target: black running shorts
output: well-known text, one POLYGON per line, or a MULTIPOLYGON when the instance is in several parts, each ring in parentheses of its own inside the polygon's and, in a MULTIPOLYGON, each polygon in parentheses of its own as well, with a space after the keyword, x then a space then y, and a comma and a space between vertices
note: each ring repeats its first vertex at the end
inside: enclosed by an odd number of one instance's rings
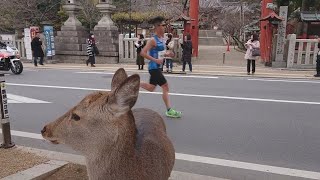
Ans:
POLYGON ((164 76, 162 72, 161 73, 160 69, 151 69, 153 70, 149 70, 150 78, 150 84, 157 86, 157 85, 161 86, 167 83, 167 81, 164 76))

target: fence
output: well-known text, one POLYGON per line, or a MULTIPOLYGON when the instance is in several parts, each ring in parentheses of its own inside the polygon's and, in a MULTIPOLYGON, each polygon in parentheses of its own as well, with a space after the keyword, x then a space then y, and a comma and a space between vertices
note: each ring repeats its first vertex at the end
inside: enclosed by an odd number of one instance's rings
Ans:
MULTIPOLYGON (((124 38, 124 36, 125 35, 121 34, 119 36, 119 62, 122 63, 134 63, 136 60, 137 55, 135 45, 134 47, 134 43, 139 39, 135 38, 124 38)), ((176 59, 180 60, 182 56, 182 50, 180 47, 179 38, 174 38, 175 45, 174 47, 175 55, 174 59, 176 59)), ((182 37, 182 35, 179 36, 182 37)), ((145 39, 148 40, 148 38, 145 39)))
POLYGON ((318 43, 319 43, 317 39, 296 39, 296 35, 294 34, 289 34, 287 40, 288 45, 287 64, 287 68, 315 68, 316 64, 316 60, 318 51, 319 51, 318 47, 318 43))

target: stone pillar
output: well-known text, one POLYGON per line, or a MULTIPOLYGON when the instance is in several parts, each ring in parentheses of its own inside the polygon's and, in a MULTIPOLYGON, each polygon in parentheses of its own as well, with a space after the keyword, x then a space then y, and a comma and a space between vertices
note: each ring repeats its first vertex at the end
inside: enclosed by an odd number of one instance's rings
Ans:
POLYGON ((69 17, 68 19, 61 28, 61 31, 57 31, 57 36, 55 37, 56 47, 55 45, 56 51, 56 55, 55 59, 61 62, 70 63, 84 63, 88 59, 86 51, 86 39, 88 38, 89 34, 78 19, 77 20, 76 14, 81 8, 76 0, 66 0, 65 5, 63 5, 63 9, 68 13, 69 17))
POLYGON ((100 63, 118 63, 119 61, 119 44, 118 35, 119 37, 118 29, 114 24, 111 18, 111 14, 114 10, 116 7, 112 5, 111 0, 99 0, 99 2, 96 6, 103 15, 102 19, 97 24, 94 29, 94 33, 97 44, 100 54, 96 58, 97 62, 100 63))
POLYGON ((280 6, 279 15, 279 16, 283 18, 283 21, 279 22, 277 37, 276 46, 275 62, 272 63, 272 66, 275 67, 279 68, 283 68, 287 66, 287 64, 284 58, 284 54, 286 37, 287 15, 288 17, 288 6, 280 6))
POLYGON ((287 68, 293 68, 294 64, 295 52, 296 39, 296 35, 295 34, 292 34, 288 35, 289 44, 288 51, 287 64, 287 68))

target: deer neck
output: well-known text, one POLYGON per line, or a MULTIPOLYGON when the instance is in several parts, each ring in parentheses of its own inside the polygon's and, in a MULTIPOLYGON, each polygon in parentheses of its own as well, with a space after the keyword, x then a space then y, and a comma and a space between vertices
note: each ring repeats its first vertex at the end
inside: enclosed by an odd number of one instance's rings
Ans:
POLYGON ((112 147, 105 147, 98 150, 87 156, 87 163, 88 173, 90 180, 109 179, 113 179, 116 177, 118 178, 122 176, 124 177, 130 177, 125 173, 133 172, 135 157, 136 130, 135 123, 132 113, 131 114, 132 116, 123 117, 123 119, 119 121, 118 128, 118 135, 116 141, 112 147), (125 172, 124 169, 128 169, 125 172), (131 169, 131 171, 128 170, 131 169))

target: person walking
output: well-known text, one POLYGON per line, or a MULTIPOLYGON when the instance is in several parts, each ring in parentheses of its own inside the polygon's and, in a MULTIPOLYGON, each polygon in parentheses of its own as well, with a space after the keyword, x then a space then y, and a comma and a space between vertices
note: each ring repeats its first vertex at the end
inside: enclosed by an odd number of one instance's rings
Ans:
POLYGON ((149 83, 143 82, 140 83, 140 87, 148 91, 154 91, 158 84, 162 89, 162 97, 166 107, 166 113, 165 111, 166 116, 174 118, 180 118, 182 115, 182 113, 173 109, 170 103, 169 96, 169 85, 160 68, 164 60, 165 52, 165 42, 163 41, 165 28, 167 25, 163 17, 158 16, 150 20, 149 23, 154 25, 155 35, 148 41, 146 45, 142 50, 140 54, 149 61, 148 66, 150 77, 149 83))
POLYGON ((34 61, 34 66, 37 67, 37 61, 39 57, 40 59, 39 63, 40 65, 44 65, 43 63, 44 57, 44 53, 42 47, 42 42, 40 38, 40 32, 37 31, 36 34, 36 36, 32 39, 31 46, 32 53, 34 61))
POLYGON ((317 54, 316 68, 316 72, 318 72, 313 76, 316 77, 320 77, 320 40, 319 38, 318 47, 319 50, 317 54))
POLYGON ((86 62, 87 67, 90 62, 91 66, 91 67, 95 67, 95 56, 97 52, 95 51, 97 51, 95 39, 93 34, 90 34, 88 39, 87 40, 87 53, 89 57, 87 61, 86 62))
POLYGON ((137 52, 136 63, 138 66, 138 70, 143 70, 144 68, 145 63, 144 61, 144 57, 143 57, 140 55, 141 51, 144 47, 146 44, 146 40, 145 42, 144 36, 143 34, 139 34, 138 40, 139 41, 135 42, 136 52, 137 52))
POLYGON ((189 67, 189 71, 192 72, 192 62, 191 64, 192 57, 192 53, 193 49, 192 45, 191 36, 190 34, 187 34, 185 38, 185 41, 181 44, 183 52, 182 55, 182 61, 183 63, 182 72, 185 72, 185 67, 188 62, 189 67))
POLYGON ((255 68, 255 62, 258 56, 260 56, 260 45, 259 38, 257 34, 253 34, 251 37, 251 39, 246 42, 245 46, 247 49, 246 53, 244 58, 247 60, 247 74, 250 75, 250 71, 251 65, 252 63, 252 74, 254 74, 256 69, 255 68))

